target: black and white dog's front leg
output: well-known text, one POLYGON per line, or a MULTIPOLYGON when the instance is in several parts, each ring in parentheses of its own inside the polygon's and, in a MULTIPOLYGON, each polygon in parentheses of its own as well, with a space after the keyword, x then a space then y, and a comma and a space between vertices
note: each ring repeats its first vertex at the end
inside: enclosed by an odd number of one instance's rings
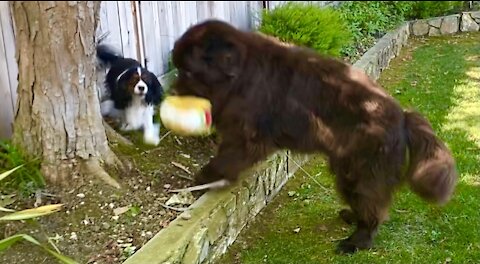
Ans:
POLYGON ((147 144, 153 145, 157 146, 159 144, 160 140, 160 126, 159 124, 155 124, 153 123, 154 111, 154 106, 152 105, 147 105, 143 115, 143 124, 144 142, 147 144))

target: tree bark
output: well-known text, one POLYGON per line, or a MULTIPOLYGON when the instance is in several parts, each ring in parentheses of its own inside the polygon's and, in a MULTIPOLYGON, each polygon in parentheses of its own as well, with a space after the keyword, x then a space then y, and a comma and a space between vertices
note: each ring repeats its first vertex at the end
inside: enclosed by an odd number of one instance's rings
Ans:
POLYGON ((30 155, 42 158, 42 172, 48 181, 57 184, 68 183, 74 169, 79 168, 88 173, 97 173, 103 177, 105 173, 99 165, 103 162, 110 164, 116 164, 118 160, 109 147, 100 112, 100 108, 96 85, 96 73, 95 32, 99 17, 100 1, 10 1, 15 25, 17 51, 16 56, 19 68, 19 77, 17 107, 15 117, 13 142, 30 155))

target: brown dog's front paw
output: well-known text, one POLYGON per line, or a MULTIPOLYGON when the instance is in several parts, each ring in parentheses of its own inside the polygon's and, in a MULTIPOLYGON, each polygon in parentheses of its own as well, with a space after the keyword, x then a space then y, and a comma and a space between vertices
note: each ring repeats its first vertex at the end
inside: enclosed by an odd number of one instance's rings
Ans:
POLYGON ((359 248, 349 239, 341 240, 337 247, 336 252, 339 254, 352 254, 356 252, 359 248))
POLYGON ((213 169, 212 168, 211 166, 207 165, 203 167, 201 171, 196 175, 194 179, 196 185, 208 184, 209 183, 224 179, 224 177, 213 169))
POLYGON ((364 250, 372 248, 373 242, 372 238, 371 233, 368 233, 363 230, 358 231, 358 229, 353 235, 348 238, 341 241, 340 242, 337 247, 337 253, 344 254, 350 254, 354 253, 359 250, 364 250))

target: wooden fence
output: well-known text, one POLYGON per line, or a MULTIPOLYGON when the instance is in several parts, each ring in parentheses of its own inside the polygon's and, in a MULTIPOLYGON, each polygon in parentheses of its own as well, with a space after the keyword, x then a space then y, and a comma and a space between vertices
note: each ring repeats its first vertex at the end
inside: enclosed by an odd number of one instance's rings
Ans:
MULTIPOLYGON (((96 37, 106 36, 104 41, 112 45, 125 56, 137 59, 150 70, 159 76, 166 72, 170 53, 177 38, 191 25, 209 18, 215 18, 229 22, 242 29, 253 29, 259 21, 261 12, 264 8, 272 9, 288 1, 102 1, 100 13, 100 21, 96 37)), ((18 72, 15 56, 15 42, 14 29, 8 1, 0 1, 0 96, 5 99, 0 105, 0 139, 11 137, 16 101, 17 78, 18 72)), ((321 5, 334 4, 339 1, 303 1, 321 5)))

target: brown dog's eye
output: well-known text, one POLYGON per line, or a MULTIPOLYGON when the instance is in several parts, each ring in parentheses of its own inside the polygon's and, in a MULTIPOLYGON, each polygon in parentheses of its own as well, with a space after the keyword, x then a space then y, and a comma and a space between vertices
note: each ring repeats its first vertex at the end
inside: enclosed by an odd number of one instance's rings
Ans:
POLYGON ((179 71, 179 73, 180 75, 188 78, 192 78, 193 76, 191 72, 190 71, 183 70, 179 71))

